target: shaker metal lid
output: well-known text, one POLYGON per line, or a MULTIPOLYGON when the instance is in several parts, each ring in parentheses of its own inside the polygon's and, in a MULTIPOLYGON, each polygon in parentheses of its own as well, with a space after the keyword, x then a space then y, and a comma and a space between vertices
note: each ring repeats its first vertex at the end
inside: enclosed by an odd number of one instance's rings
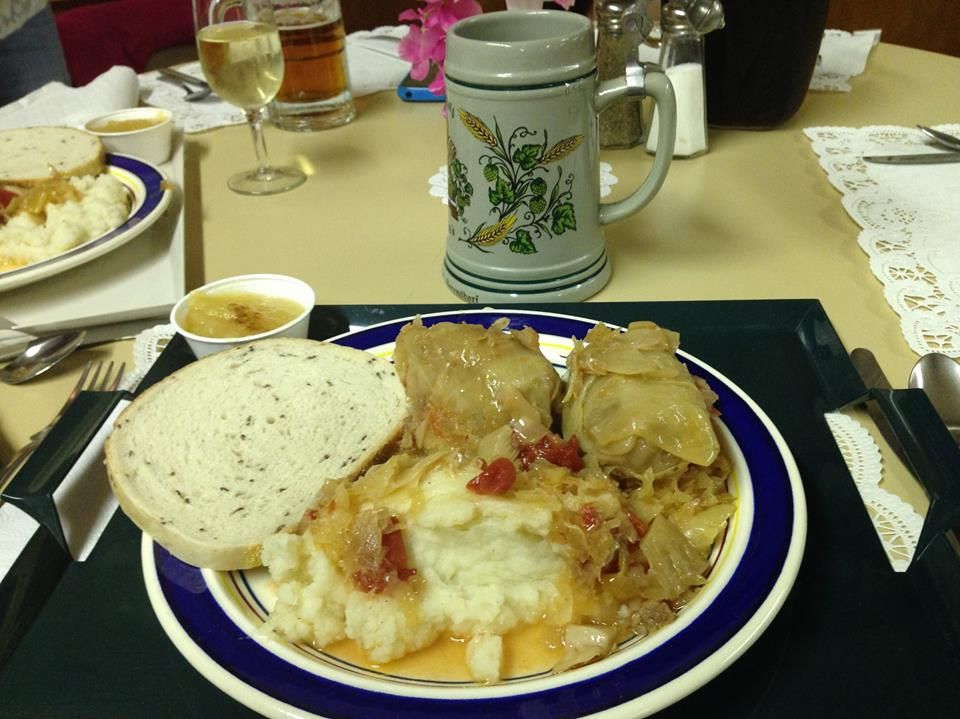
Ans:
POLYGON ((503 88, 539 86, 568 81, 591 74, 597 68, 593 24, 585 16, 568 11, 542 10, 538 11, 501 11, 472 16, 459 21, 448 30, 446 44, 445 74, 447 80, 473 86, 503 88))

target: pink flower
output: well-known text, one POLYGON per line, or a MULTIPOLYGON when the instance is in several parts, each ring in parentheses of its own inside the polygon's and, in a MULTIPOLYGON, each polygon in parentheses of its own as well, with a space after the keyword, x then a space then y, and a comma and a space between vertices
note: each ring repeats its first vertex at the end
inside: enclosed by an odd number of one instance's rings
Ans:
MULTIPOLYGON (((434 64, 440 69, 428 88, 433 94, 441 95, 445 93, 445 81, 444 70, 446 35, 447 30, 455 23, 464 18, 482 13, 483 9, 476 0, 423 0, 424 6, 419 8, 405 10, 398 16, 399 20, 411 23, 409 34, 400 41, 398 52, 401 58, 411 63, 411 77, 415 80, 421 80, 425 78, 434 64)), ((553 0, 558 5, 566 10, 572 6, 575 0, 553 0)))
POLYGON ((432 64, 438 66, 440 70, 429 86, 430 91, 436 94, 443 94, 445 90, 443 69, 445 56, 446 32, 454 23, 463 18, 482 13, 482 8, 476 0, 425 0, 425 6, 421 8, 406 10, 399 15, 400 21, 408 21, 412 23, 408 35, 400 41, 398 50, 399 56, 411 63, 411 77, 416 80, 421 80, 426 77, 432 64))

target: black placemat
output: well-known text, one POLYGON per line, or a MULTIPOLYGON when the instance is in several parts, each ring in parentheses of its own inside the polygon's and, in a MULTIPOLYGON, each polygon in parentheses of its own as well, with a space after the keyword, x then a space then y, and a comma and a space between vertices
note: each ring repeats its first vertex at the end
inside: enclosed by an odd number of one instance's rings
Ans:
MULTIPOLYGON (((945 539, 939 537, 907 573, 894 573, 822 415, 864 392, 819 302, 799 300, 764 302, 716 302, 554 305, 528 308, 588 316, 619 324, 646 318, 681 332, 681 346, 740 385, 778 425, 799 464, 808 505, 809 527, 805 556, 795 587, 779 615, 753 647, 711 683, 658 715, 671 718, 704 715, 716 717, 955 717, 960 703, 960 561, 945 539)), ((0 717, 254 717, 194 671, 167 640, 148 604, 140 567, 139 532, 118 512, 88 562, 71 564, 0 675, 0 717)), ((311 326, 312 337, 325 337, 348 328, 421 312, 464 309, 463 305, 439 307, 317 307, 311 326)), ((185 344, 177 337, 145 380, 147 385, 193 359, 185 344)))

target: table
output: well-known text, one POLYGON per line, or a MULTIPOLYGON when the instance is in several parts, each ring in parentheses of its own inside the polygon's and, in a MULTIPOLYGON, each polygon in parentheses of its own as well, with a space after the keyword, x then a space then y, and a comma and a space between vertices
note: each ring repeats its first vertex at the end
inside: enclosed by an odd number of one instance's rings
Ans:
MULTIPOLYGON (((784 126, 764 132, 711 129, 708 155, 674 162, 660 194, 639 214, 605 229, 614 277, 593 301, 759 298, 820 298, 847 348, 870 347, 895 386, 903 386, 916 356, 908 347, 857 242, 857 227, 842 208, 839 194, 829 185, 802 130, 815 125, 938 124, 960 118, 960 58, 880 43, 851 93, 810 93, 796 115, 784 126)), ((225 276, 253 272, 276 272, 299 276, 315 288, 318 304, 451 302, 453 298, 440 276, 446 229, 445 207, 429 191, 428 179, 446 163, 445 122, 436 104, 403 103, 387 92, 357 99, 357 121, 330 132, 299 134, 267 128, 268 147, 274 161, 295 162, 311 176, 305 186, 284 195, 252 199, 228 191, 227 176, 254 163, 248 129, 239 125, 188 137, 186 149, 186 256, 188 288, 225 276)), ((79 353, 57 374, 17 388, 0 387, 0 457, 7 457, 55 414, 86 359, 107 355, 130 359, 128 342, 79 353)), ((619 179, 609 200, 620 198, 641 181, 652 159, 640 149, 602 152, 619 179)), ((921 511, 926 503, 921 491, 893 477, 893 489, 921 511)), ((889 465, 898 470, 896 457, 888 456, 889 465)))
MULTIPOLYGON (((847 348, 870 346, 895 385, 902 386, 914 359, 856 241, 857 229, 821 170, 801 130, 818 125, 936 124, 960 117, 960 59, 881 43, 850 94, 810 94, 796 116, 781 128, 760 132, 711 130, 708 155, 674 163, 661 193, 639 215, 607 228, 608 249, 615 270, 610 283, 593 301, 628 301, 819 298, 847 348)), ((288 194, 266 198, 239 197, 226 189, 227 176, 254 163, 249 133, 242 125, 189 137, 186 151, 187 286, 193 287, 219 277, 250 272, 278 272, 299 276, 315 287, 318 304, 455 302, 439 275, 446 228, 445 207, 428 193, 428 179, 445 163, 444 122, 438 105, 404 104, 389 92, 358 99, 358 120, 331 132, 299 135, 268 129, 267 140, 272 157, 279 162, 296 161, 311 177, 305 186, 288 194)), ((6 456, 54 415, 88 358, 131 359, 131 342, 125 341, 79 351, 56 373, 21 387, 0 386, 0 456, 6 456)), ((618 199, 641 180, 651 160, 641 150, 603 152, 619 180, 610 199, 618 199)), ((922 509, 924 496, 899 473, 896 491, 922 509)))

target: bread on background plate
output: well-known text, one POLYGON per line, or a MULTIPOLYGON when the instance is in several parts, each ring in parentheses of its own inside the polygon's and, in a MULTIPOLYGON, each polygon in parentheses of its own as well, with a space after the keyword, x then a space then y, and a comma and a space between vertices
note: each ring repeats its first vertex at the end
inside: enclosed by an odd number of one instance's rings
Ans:
POLYGON ((179 559, 197 566, 221 570, 250 568, 260 565, 260 542, 274 533, 295 528, 314 503, 326 480, 357 477, 401 433, 407 410, 407 398, 392 363, 360 350, 304 339, 280 338, 263 340, 216 353, 184 367, 146 390, 121 413, 105 446, 107 473, 121 507, 134 523, 179 559))
POLYGON ((46 180, 55 175, 70 176, 98 175, 105 170, 105 149, 100 139, 91 133, 68 127, 32 127, 0 131, 0 185, 30 186, 46 180))

